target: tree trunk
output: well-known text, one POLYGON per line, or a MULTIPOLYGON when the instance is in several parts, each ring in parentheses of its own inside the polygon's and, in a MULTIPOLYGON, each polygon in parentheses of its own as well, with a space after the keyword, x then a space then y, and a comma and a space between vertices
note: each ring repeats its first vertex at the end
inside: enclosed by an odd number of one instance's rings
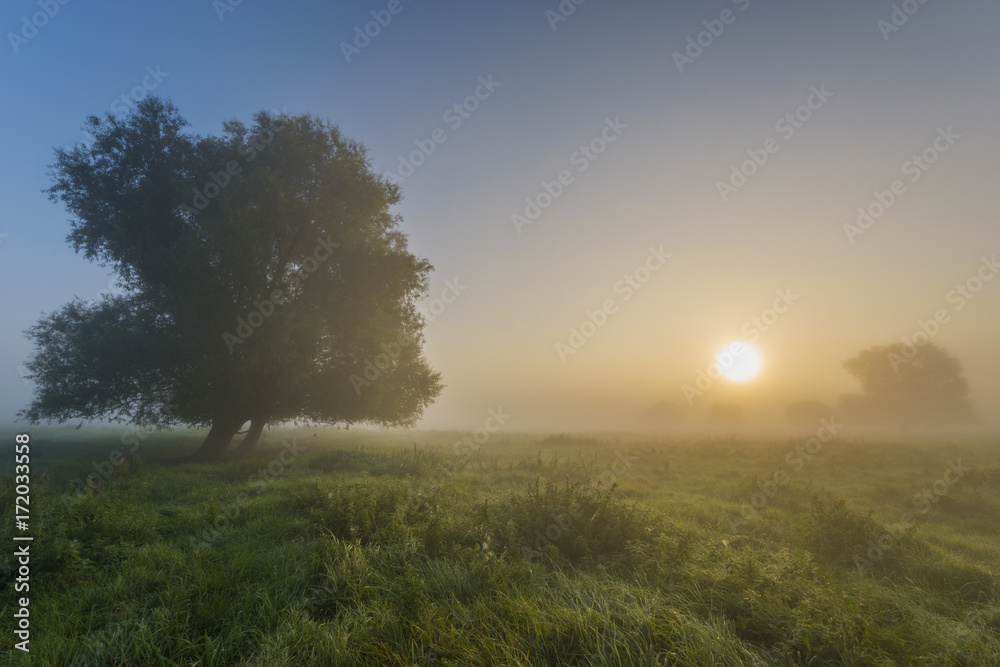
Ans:
POLYGON ((243 438, 236 452, 237 457, 244 457, 249 455, 257 445, 267 421, 261 418, 256 418, 251 420, 250 426, 247 432, 243 438))
POLYGON ((190 461, 201 462, 216 462, 229 445, 243 421, 228 419, 215 419, 209 432, 198 450, 190 457, 190 461))

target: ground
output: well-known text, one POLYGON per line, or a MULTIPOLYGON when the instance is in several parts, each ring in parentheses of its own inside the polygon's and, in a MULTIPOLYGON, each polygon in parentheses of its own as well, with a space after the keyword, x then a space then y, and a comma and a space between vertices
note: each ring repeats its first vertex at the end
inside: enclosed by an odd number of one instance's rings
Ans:
MULTIPOLYGON (((157 462, 195 449, 198 434, 82 430, 31 430, 31 654, 0 648, 0 664, 65 665, 822 665, 999 665, 1000 652, 1000 445, 995 440, 899 444, 841 440, 691 441, 639 435, 522 435, 422 432, 272 430, 254 460, 170 467, 157 462), (79 489, 88 472, 97 488, 79 489)), ((2 537, 9 545, 15 533, 13 453, 5 458, 2 537)), ((4 549, 0 570, 5 588, 17 577, 12 549, 4 549)), ((5 596, 3 618, 12 623, 14 594, 5 596)))

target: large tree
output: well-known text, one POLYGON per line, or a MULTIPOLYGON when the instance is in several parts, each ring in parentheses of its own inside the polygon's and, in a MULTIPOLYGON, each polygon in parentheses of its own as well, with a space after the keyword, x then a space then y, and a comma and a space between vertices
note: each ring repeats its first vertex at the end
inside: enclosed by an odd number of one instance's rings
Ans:
POLYGON ((857 421, 888 422, 904 428, 914 425, 943 424, 956 424, 972 421, 975 416, 969 397, 968 385, 958 359, 938 345, 929 342, 920 347, 899 343, 868 348, 844 362, 844 366, 862 385, 862 394, 847 395, 841 398, 841 407, 846 413, 845 418, 857 421))
POLYGON ((251 423, 239 449, 252 450, 266 424, 292 419, 397 426, 411 426, 441 390, 439 375, 430 369, 422 353, 424 321, 414 306, 426 292, 430 263, 411 254, 391 207, 401 200, 398 187, 372 171, 364 146, 343 137, 338 128, 314 117, 259 112, 250 128, 237 121, 224 122, 222 136, 197 137, 183 131, 187 124, 171 103, 153 97, 142 100, 128 117, 88 118, 93 143, 56 151, 50 198, 64 203, 73 216, 67 240, 78 253, 116 272, 120 293, 92 302, 75 301, 44 317, 27 332, 36 348, 27 366, 36 383, 34 400, 20 415, 30 420, 104 419, 154 427, 177 425, 211 427, 195 459, 216 460, 227 448, 243 424, 251 423))

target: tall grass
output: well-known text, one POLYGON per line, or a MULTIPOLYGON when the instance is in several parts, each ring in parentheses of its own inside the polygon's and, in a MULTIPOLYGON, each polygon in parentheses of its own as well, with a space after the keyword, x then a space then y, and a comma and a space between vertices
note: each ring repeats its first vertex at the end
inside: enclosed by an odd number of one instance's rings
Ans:
MULTIPOLYGON (((65 497, 66 485, 116 442, 95 440, 85 455, 59 457, 56 444, 47 455, 48 477, 33 477, 31 657, 3 647, 2 664, 68 665, 996 665, 1000 654, 1000 489, 996 445, 950 447, 832 443, 734 531, 727 518, 781 464, 784 443, 672 443, 647 440, 519 436, 491 443, 464 464, 448 448, 450 434, 371 436, 351 433, 312 438, 307 453, 265 481, 250 478, 278 454, 267 447, 252 461, 173 467, 155 463, 176 436, 150 436, 135 459, 83 497, 65 497), (853 556, 885 533, 921 490, 958 454, 974 469, 870 567, 858 568, 853 556), (613 467, 627 449, 636 465, 613 467)), ((11 479, 5 479, 0 492, 7 544, 13 533, 11 479)), ((9 591, 17 565, 8 553, 0 561, 0 578, 9 591)), ((11 619, 12 599, 5 597, 4 618, 11 619)))

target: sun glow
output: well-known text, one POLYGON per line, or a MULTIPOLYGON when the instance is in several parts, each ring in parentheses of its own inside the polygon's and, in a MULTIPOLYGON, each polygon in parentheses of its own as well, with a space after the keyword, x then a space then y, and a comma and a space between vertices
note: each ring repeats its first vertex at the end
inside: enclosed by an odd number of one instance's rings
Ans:
POLYGON ((724 347, 716 356, 716 360, 725 378, 734 382, 745 382, 755 377, 761 369, 762 361, 760 356, 756 349, 744 343, 734 342, 724 347))

